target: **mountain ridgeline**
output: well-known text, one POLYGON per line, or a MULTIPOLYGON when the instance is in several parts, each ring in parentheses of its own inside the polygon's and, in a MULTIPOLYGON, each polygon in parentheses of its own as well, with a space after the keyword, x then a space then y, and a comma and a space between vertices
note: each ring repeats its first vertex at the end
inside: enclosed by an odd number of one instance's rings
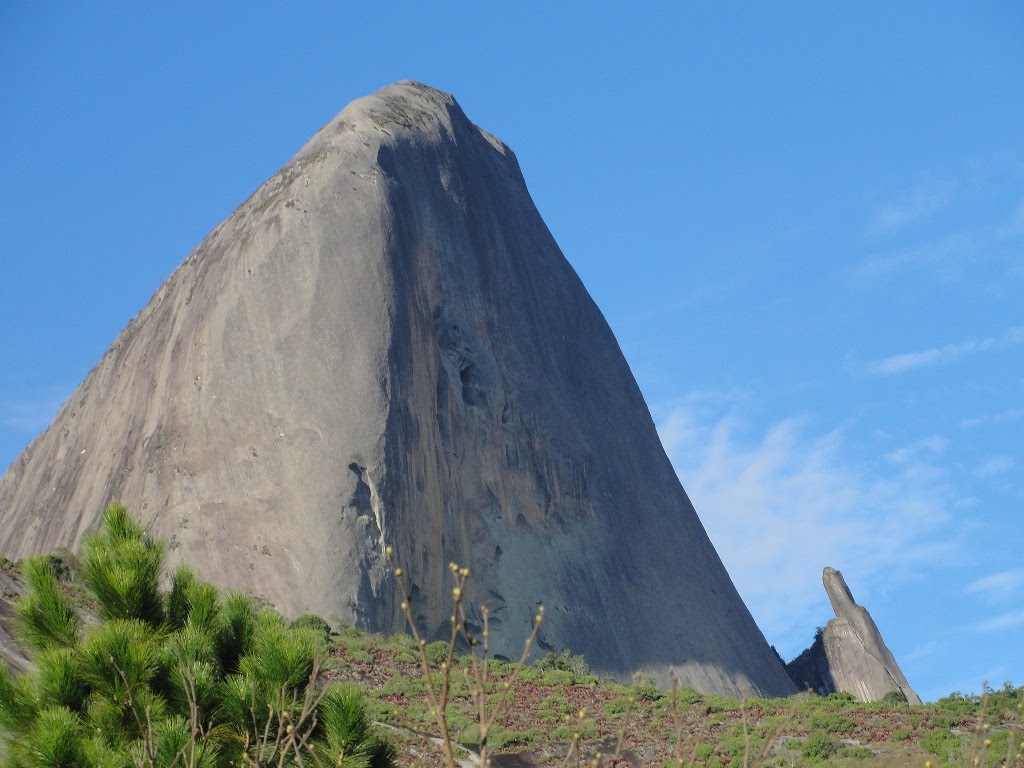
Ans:
POLYGON ((470 615, 489 609, 493 650, 516 657, 539 603, 547 609, 540 647, 584 653, 594 671, 624 677, 643 670, 665 684, 673 667, 682 683, 704 691, 738 695, 786 695, 796 690, 737 593, 670 464, 639 389, 608 325, 553 239, 531 200, 514 154, 505 144, 470 122, 451 95, 404 81, 350 104, 194 250, 133 319, 44 433, 14 462, 0 483, 0 552, 12 558, 77 546, 111 499, 119 499, 170 545, 171 561, 187 561, 215 584, 260 594, 288 615, 313 612, 373 630, 399 632, 404 624, 384 550, 392 546, 411 586, 416 621, 427 636, 447 634, 450 560, 471 568, 470 615))

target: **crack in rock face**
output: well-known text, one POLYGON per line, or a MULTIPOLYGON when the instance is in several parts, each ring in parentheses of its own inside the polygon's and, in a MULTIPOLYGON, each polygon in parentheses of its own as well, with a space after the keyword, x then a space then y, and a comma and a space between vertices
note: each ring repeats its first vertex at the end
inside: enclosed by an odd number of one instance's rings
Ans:
POLYGON ((115 342, 45 432, 16 460, 0 482, 0 551, 12 558, 78 545, 112 497, 119 497, 153 534, 175 542, 170 564, 185 560, 214 583, 263 596, 289 616, 311 612, 380 632, 401 631, 405 626, 383 550, 392 547, 410 582, 417 623, 428 636, 447 631, 451 594, 449 561, 472 569, 467 604, 492 607, 492 650, 516 659, 538 603, 548 608, 543 638, 548 648, 583 653, 594 671, 627 680, 641 670, 667 686, 671 667, 684 685, 729 695, 787 695, 795 689, 734 588, 665 454, 642 396, 609 326, 540 218, 511 148, 470 121, 452 96, 408 80, 351 103, 187 256, 115 342))

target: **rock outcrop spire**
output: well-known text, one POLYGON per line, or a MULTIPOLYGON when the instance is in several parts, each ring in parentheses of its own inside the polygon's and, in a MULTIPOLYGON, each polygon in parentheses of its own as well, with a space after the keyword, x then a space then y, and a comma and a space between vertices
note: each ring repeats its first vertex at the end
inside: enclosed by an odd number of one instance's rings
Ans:
POLYGON ((848 692, 861 702, 881 700, 888 692, 897 691, 903 694, 909 703, 921 703, 920 699, 911 688, 867 610, 856 603, 841 573, 827 566, 823 573, 823 583, 836 618, 829 622, 810 647, 788 665, 789 674, 801 688, 813 690, 823 695, 838 691, 848 692))
POLYGON ((404 628, 383 550, 393 546, 411 584, 420 628, 429 636, 448 633, 450 560, 473 570, 470 614, 488 606, 495 652, 515 657, 539 602, 547 608, 542 647, 582 652, 596 671, 625 677, 641 669, 667 683, 669 667, 696 689, 735 694, 787 695, 794 688, 738 595, 664 453, 645 403, 609 327, 540 219, 511 148, 469 121, 452 96, 417 83, 401 82, 351 104, 206 238, 163 284, 61 410, 52 426, 26 449, 0 481, 0 551, 14 558, 78 544, 110 499, 119 498, 156 534, 169 540, 172 559, 187 561, 215 583, 261 594, 289 615, 312 612, 388 633, 404 628))

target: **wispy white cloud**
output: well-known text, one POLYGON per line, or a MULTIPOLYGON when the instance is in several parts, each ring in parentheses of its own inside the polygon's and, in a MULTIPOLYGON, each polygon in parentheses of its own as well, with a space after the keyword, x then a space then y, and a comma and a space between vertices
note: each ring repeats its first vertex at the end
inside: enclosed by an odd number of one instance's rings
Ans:
POLYGON ((978 248, 978 240, 970 235, 954 234, 935 241, 913 247, 873 254, 854 265, 849 274, 857 283, 872 282, 903 270, 913 268, 941 266, 953 261, 957 261, 975 253, 978 248))
POLYGON ((1024 570, 1016 569, 997 572, 975 580, 964 588, 965 593, 978 595, 993 599, 1005 599, 1013 596, 1024 587, 1024 570))
POLYGON ((825 565, 841 568, 860 602, 897 574, 910 575, 915 567, 936 563, 956 548, 957 533, 950 517, 954 494, 925 449, 908 450, 901 461, 866 467, 850 459, 841 429, 814 435, 802 419, 784 419, 754 437, 744 432, 742 424, 725 409, 710 408, 700 398, 680 402, 660 420, 659 433, 683 483, 738 588, 763 630, 786 654, 795 654, 810 640, 808 629, 832 617, 821 584, 821 570, 825 565))
POLYGON ((1024 326, 1016 326, 999 336, 964 341, 912 352, 898 354, 869 362, 866 368, 868 373, 875 375, 894 375, 929 366, 950 364, 967 355, 1018 344, 1024 342, 1024 326))
POLYGON ((991 423, 1001 423, 1018 420, 1024 417, 1024 408, 1010 408, 990 415, 986 415, 968 418, 960 421, 960 427, 968 429, 991 423))
POLYGON ((983 479, 990 478, 1008 471, 1014 467, 1015 463, 1013 458, 1009 456, 995 456, 988 459, 975 469, 974 474, 978 477, 983 479))
MULTIPOLYGON (((959 282, 965 274, 976 272, 980 263, 1002 263, 1012 277, 1024 274, 1020 265, 1019 242, 1024 236, 1024 201, 1019 201, 1011 212, 984 222, 969 231, 950 232, 940 235, 932 234, 924 240, 906 246, 869 254, 851 266, 847 273, 853 285, 871 285, 894 276, 901 272, 916 270, 930 272, 934 278, 947 282, 959 282)), ((886 229, 886 221, 894 225, 900 222, 910 223, 921 218, 909 216, 915 210, 926 211, 923 203, 916 209, 911 205, 885 209, 876 216, 868 229, 876 232, 893 231, 901 227, 886 229)))
POLYGON ((918 186, 891 203, 881 208, 873 217, 869 225, 869 231, 878 234, 891 234, 919 221, 925 220, 944 208, 951 202, 957 185, 949 180, 935 180, 918 186))
POLYGON ((1024 236, 1024 199, 1018 205, 1015 211, 1008 221, 1000 228, 999 233, 1005 237, 1011 237, 1024 236))
POLYGON ((905 465, 920 461, 928 456, 936 456, 943 453, 950 444, 949 440, 937 434, 933 434, 920 439, 910 444, 886 453, 884 458, 891 463, 905 465))
POLYGON ((1016 610, 1003 613, 979 623, 975 628, 980 632, 997 632, 1015 628, 1024 625, 1024 610, 1016 610))

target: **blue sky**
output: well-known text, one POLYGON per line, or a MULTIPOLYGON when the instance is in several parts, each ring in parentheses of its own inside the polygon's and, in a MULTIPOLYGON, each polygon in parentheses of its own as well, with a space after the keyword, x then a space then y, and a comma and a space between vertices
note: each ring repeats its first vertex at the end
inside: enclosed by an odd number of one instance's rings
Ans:
POLYGON ((0 5, 0 244, 0 465, 6 466, 47 423, 134 314, 197 243, 349 101, 399 79, 413 78, 454 93, 470 117, 514 147, 539 210, 613 327, 654 414, 664 443, 714 542, 770 642, 792 658, 831 615, 819 579, 825 564, 842 569, 857 599, 870 609, 911 683, 926 698, 1024 679, 1024 309, 1024 6, 1014 2, 776 3, 723 8, 711 3, 448 3, 429 13, 418 3, 292 3, 52 4, 8 0, 0 5))

